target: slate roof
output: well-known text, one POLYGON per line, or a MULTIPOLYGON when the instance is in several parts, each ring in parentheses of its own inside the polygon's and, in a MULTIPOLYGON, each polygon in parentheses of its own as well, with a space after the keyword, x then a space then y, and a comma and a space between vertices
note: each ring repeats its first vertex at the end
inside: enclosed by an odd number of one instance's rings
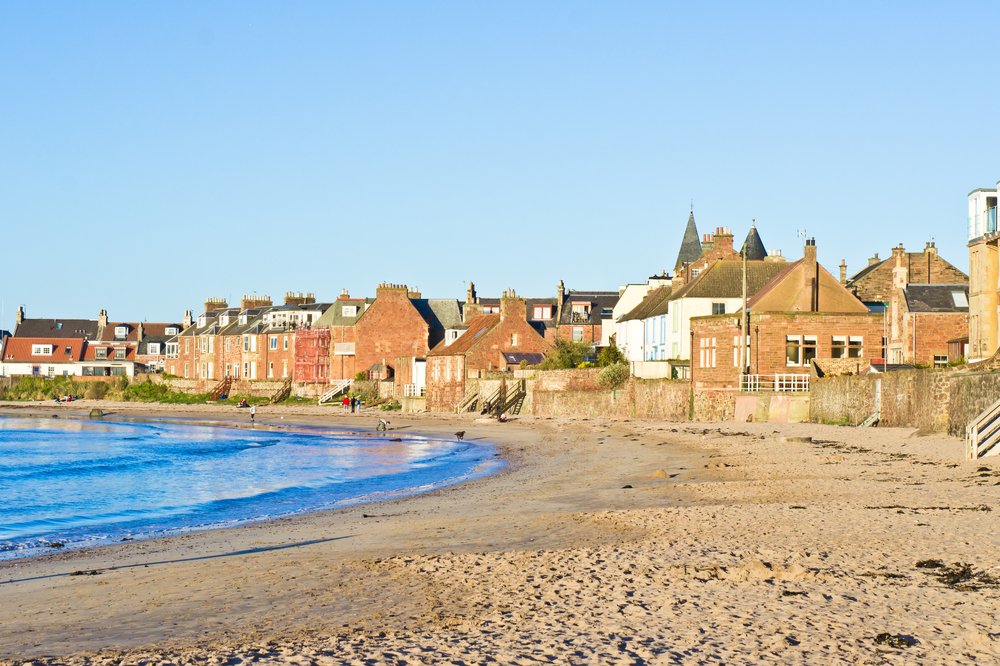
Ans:
POLYGON ((940 313, 968 313, 968 286, 961 284, 956 285, 922 284, 910 284, 903 290, 909 312, 940 313))
POLYGON ((565 294, 559 325, 586 324, 599 325, 605 317, 601 314, 603 310, 612 310, 620 298, 619 291, 569 291, 565 294), (590 316, 587 321, 573 321, 572 304, 575 302, 586 302, 591 304, 590 316))
POLYGON ((348 298, 346 299, 340 299, 334 302, 331 308, 327 309, 313 324, 313 329, 324 329, 333 326, 352 326, 365 310, 365 306, 372 303, 374 299, 358 298, 348 298), (349 317, 343 315, 343 306, 354 306, 357 308, 355 317, 349 317))
POLYGON ((443 356, 460 355, 469 351, 477 342, 480 337, 500 323, 500 314, 485 314, 477 317, 470 321, 467 330, 456 340, 449 345, 442 341, 429 352, 427 356, 443 356))
POLYGON ((675 264, 675 269, 680 267, 686 263, 691 263, 698 260, 702 253, 702 247, 692 210, 689 216, 678 254, 677 260, 675 264))
POLYGON ((764 260, 768 255, 754 224, 750 228, 741 250, 741 253, 745 255, 749 261, 758 260, 764 260))
POLYGON ((538 365, 544 360, 545 355, 541 353, 525 352, 502 352, 503 357, 508 364, 519 364, 523 361, 528 365, 538 365))
POLYGON ((427 323, 431 329, 455 329, 464 328, 459 302, 455 299, 424 299, 411 299, 412 303, 427 323))
POLYGON ((629 312, 622 316, 618 321, 642 320, 660 314, 666 314, 666 308, 672 292, 672 286, 662 286, 650 290, 639 304, 629 312))
POLYGON ((24 320, 15 328, 15 337, 40 338, 79 338, 96 339, 99 332, 99 324, 97 320, 62 319, 39 319, 33 318, 24 320))
MULTIPOLYGON (((742 260, 720 260, 713 263, 688 284, 681 287, 672 294, 670 301, 682 298, 738 298, 742 296, 742 260)), ((747 263, 747 290, 748 298, 754 295, 766 285, 798 263, 753 261, 747 263)))

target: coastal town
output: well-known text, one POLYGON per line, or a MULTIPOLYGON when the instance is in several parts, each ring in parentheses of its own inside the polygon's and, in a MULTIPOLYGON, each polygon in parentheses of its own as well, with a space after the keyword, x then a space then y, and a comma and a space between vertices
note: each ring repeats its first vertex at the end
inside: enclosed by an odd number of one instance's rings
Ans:
MULTIPOLYGON (((94 320, 28 316, 42 304, 18 308, 14 333, 3 335, 0 378, 69 376, 83 383, 121 377, 136 380, 153 377, 183 392, 208 394, 213 401, 237 394, 261 396, 277 403, 293 395, 335 405, 364 382, 374 391, 368 402, 415 412, 519 412, 532 401, 538 370, 561 343, 583 349, 581 368, 596 366, 599 356, 625 366, 633 379, 668 383, 682 405, 673 415, 680 418, 809 421, 808 395, 817 378, 893 373, 912 369, 957 370, 977 364, 986 368, 998 349, 997 188, 973 190, 968 197, 968 258, 939 256, 935 241, 874 249, 868 264, 853 271, 841 260, 836 275, 822 265, 820 243, 809 237, 789 257, 765 244, 766 231, 753 223, 744 234, 724 226, 700 233, 692 207, 678 239, 679 247, 672 269, 614 289, 574 288, 559 280, 550 296, 506 290, 498 296, 481 296, 470 280, 464 299, 433 298, 405 284, 381 283, 366 297, 342 292, 334 300, 318 300, 314 292, 287 292, 280 303, 267 296, 245 294, 238 304, 211 297, 173 322, 121 321, 102 309, 94 320), (498 402, 498 380, 504 380, 504 398, 498 402), (760 395, 770 396, 762 411, 760 395)), ((868 418, 881 419, 877 404, 868 418)))

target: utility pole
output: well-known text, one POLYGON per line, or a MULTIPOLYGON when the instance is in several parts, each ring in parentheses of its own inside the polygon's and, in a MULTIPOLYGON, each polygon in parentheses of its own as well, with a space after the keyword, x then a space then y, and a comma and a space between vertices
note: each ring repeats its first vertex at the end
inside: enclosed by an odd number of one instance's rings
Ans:
MULTIPOLYGON (((742 266, 742 303, 740 324, 739 328, 740 336, 739 344, 740 380, 740 386, 741 390, 743 386, 743 379, 747 372, 748 360, 747 339, 748 333, 747 329, 748 323, 747 303, 748 299, 747 270, 747 249, 745 241, 741 250, 742 266)), ((752 223, 753 228, 755 225, 755 218, 752 223)))

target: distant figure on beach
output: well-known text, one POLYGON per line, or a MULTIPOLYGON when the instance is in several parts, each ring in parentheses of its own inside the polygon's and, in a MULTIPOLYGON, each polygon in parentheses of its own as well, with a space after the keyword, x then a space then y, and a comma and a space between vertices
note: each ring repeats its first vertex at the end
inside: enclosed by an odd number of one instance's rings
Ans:
POLYGON ((352 401, 352 399, 345 395, 342 400, 342 403, 343 411, 347 412, 352 401))
POLYGON ((390 422, 388 420, 380 418, 377 425, 376 430, 379 431, 387 431, 387 428, 390 422))
POLYGON ((455 435, 458 441, 463 441, 465 435, 465 431, 456 431, 455 435))
POLYGON ((251 422, 253 423, 255 422, 255 418, 256 408, 255 406, 251 406, 250 409, 250 414, 251 422))
POLYGON ((503 423, 507 422, 509 417, 506 413, 501 413, 499 417, 498 416, 498 421, 503 423))

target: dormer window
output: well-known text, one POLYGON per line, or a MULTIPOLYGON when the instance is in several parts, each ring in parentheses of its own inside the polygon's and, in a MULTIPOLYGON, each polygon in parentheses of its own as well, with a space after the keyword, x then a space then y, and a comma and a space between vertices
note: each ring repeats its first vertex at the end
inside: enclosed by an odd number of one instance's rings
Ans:
POLYGON ((149 343, 147 346, 147 354, 152 355, 160 355, 160 343, 149 343))
POLYGON ((105 347, 96 347, 95 350, 95 360, 106 360, 108 357, 108 349, 105 347))
POLYGON ((115 338, 118 339, 124 339, 128 334, 128 327, 124 326, 116 326, 114 330, 115 338))
POLYGON ((591 303, 584 303, 576 302, 571 305, 572 322, 582 322, 589 321, 590 317, 591 307, 591 303))
POLYGON ((342 306, 342 317, 355 317, 357 314, 357 306, 351 305, 349 306, 342 306))
POLYGON ((547 320, 552 318, 552 307, 548 305, 537 305, 533 307, 532 319, 537 320, 547 320))
POLYGON ((180 332, 179 331, 177 327, 170 326, 172 327, 166 327, 164 333, 165 331, 165 335, 176 335, 180 332))
POLYGON ((225 314, 219 316, 218 323, 220 327, 224 327, 229 325, 230 321, 229 319, 229 315, 225 314))
POLYGON ((198 325, 201 329, 207 325, 207 316, 205 315, 201 315, 198 319, 198 325))
POLYGON ((38 344, 32 344, 32 355, 47 356, 52 355, 53 345, 38 344))
POLYGON ((240 314, 238 318, 238 321, 240 325, 246 325, 248 318, 246 314, 240 314))
POLYGON ((126 356, 126 348, 117 348, 114 352, 114 360, 125 360, 126 356))

